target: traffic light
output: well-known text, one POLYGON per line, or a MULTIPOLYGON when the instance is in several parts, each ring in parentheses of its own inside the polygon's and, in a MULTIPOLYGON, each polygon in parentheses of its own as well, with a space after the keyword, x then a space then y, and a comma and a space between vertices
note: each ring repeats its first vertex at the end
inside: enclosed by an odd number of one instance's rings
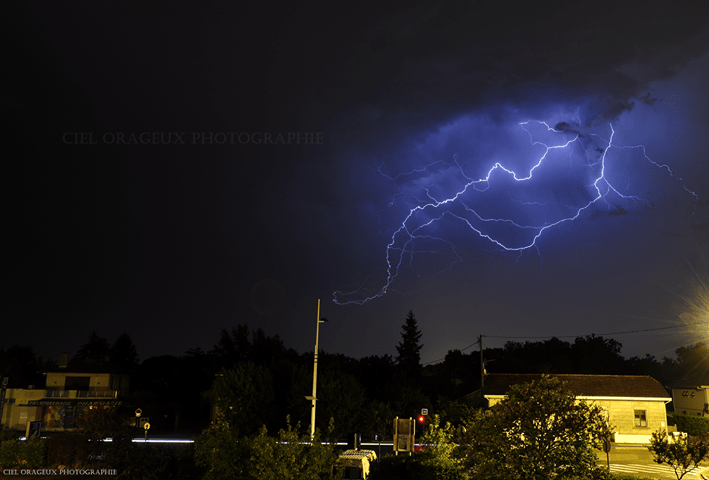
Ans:
POLYGON ((419 415, 418 420, 419 424, 424 425, 426 420, 426 417, 423 415, 419 415))

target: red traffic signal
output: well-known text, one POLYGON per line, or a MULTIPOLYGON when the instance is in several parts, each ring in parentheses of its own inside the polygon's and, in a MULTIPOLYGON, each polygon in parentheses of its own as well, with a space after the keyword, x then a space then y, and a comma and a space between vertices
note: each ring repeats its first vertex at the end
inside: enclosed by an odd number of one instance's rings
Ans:
POLYGON ((424 424, 426 419, 427 418, 423 415, 420 415, 418 418, 418 422, 422 424, 424 424))

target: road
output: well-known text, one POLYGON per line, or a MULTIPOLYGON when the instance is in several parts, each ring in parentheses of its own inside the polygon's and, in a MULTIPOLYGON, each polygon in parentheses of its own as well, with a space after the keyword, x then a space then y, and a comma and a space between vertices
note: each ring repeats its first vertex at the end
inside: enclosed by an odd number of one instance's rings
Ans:
MULTIPOLYGON (((669 466, 655 463, 651 454, 645 446, 621 446, 613 445, 609 456, 611 473, 627 473, 636 475, 640 477, 650 478, 660 480, 676 480, 676 476, 673 469, 669 466)), ((682 480, 700 480, 699 472, 693 472, 684 476, 682 480)), ((602 451, 596 451, 599 459, 599 464, 606 465, 606 454, 602 451)), ((709 477, 709 466, 702 464, 702 471, 709 477)))

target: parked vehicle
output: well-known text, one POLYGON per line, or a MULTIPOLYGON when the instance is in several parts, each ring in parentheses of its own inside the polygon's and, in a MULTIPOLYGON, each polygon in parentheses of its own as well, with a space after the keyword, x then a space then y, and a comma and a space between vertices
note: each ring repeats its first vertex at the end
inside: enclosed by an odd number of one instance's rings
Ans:
POLYGON ((342 471, 342 476, 339 476, 338 479, 357 480, 365 480, 369 478, 371 465, 377 458, 376 452, 370 450, 347 450, 339 456, 336 465, 338 471, 342 471))

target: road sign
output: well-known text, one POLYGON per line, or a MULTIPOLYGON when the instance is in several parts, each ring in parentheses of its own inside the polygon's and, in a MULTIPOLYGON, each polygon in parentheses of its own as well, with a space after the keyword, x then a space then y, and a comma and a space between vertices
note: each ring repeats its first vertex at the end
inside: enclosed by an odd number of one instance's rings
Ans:
POLYGON ((415 423, 412 418, 406 419, 399 419, 397 416, 394 421, 394 434, 393 449, 396 454, 401 451, 404 452, 412 452, 414 448, 415 434, 415 423))
POLYGON ((605 453, 609 453, 611 450, 611 440, 609 439, 605 439, 603 445, 603 450, 605 453))
POLYGON ((603 443, 603 449, 606 454, 607 458, 607 468, 610 468, 610 464, 609 453, 611 450, 611 440, 610 438, 606 438, 603 443))

